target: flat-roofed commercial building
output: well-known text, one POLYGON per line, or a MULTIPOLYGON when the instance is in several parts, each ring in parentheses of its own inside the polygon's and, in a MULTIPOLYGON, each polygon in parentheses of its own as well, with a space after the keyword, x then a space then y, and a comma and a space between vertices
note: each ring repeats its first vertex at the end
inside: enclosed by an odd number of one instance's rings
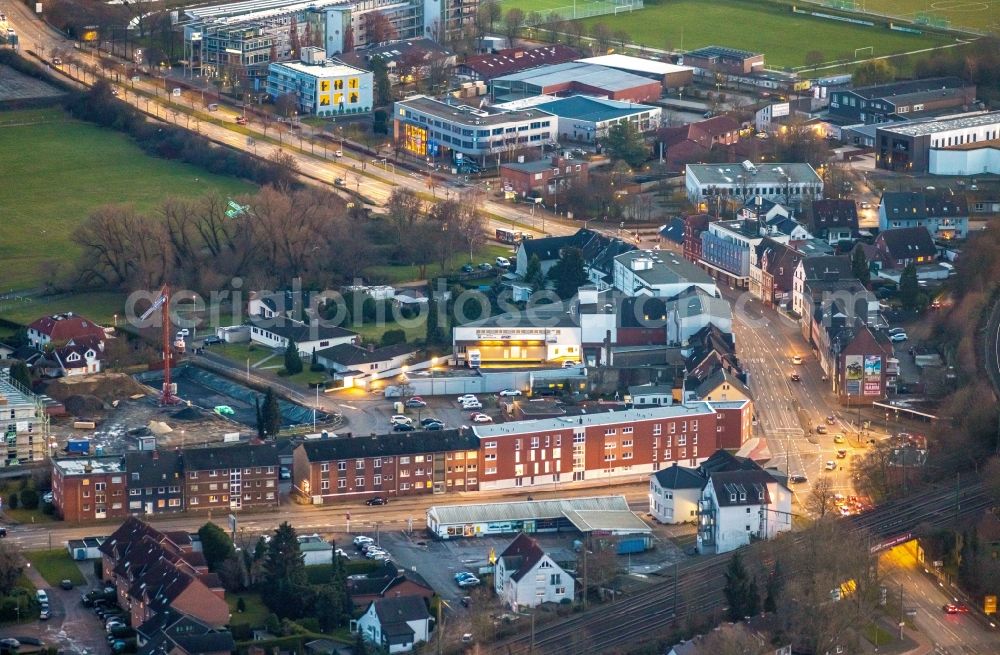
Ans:
POLYGON ((741 164, 687 164, 686 169, 686 190, 692 203, 705 209, 714 207, 716 202, 731 198, 743 205, 756 196, 784 205, 798 205, 807 200, 821 199, 823 195, 823 181, 811 165, 804 163, 763 163, 758 165, 748 162, 741 164))
POLYGON ((306 48, 303 61, 270 64, 267 82, 268 93, 276 98, 290 93, 296 97, 300 113, 321 116, 350 115, 370 112, 373 105, 373 76, 371 72, 326 59, 323 50, 316 48, 306 48))
POLYGON ((557 118, 550 113, 537 109, 489 112, 469 106, 440 101, 426 96, 418 96, 393 104, 394 139, 402 144, 404 151, 419 157, 447 157, 455 161, 470 158, 484 164, 487 157, 520 148, 537 147, 556 140, 557 118))
POLYGON ((582 63, 593 64, 608 67, 660 81, 665 89, 675 89, 679 87, 689 86, 692 82, 694 69, 689 66, 678 65, 650 59, 619 54, 610 54, 576 60, 582 63))
POLYGON ((499 102, 540 95, 564 95, 579 94, 606 97, 610 99, 643 103, 659 99, 662 93, 662 85, 658 81, 613 68, 580 62, 568 62, 561 64, 545 66, 495 78, 490 83, 492 97, 499 102))
MULTIPOLYGON (((943 119, 898 124, 877 128, 875 141, 877 166, 884 169, 911 173, 928 172, 931 160, 931 150, 949 148, 991 141, 1000 138, 1000 112, 973 114, 943 119)), ((980 171, 969 171, 965 174, 984 173, 980 171)))

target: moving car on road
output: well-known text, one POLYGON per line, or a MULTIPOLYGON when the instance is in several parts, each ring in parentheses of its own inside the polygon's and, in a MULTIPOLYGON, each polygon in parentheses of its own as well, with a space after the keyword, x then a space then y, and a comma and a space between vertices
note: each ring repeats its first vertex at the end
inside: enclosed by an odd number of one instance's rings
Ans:
POLYGON ((366 500, 365 504, 369 506, 379 506, 388 504, 388 499, 384 497, 380 496, 376 496, 366 500))
POLYGON ((790 380, 794 382, 800 382, 801 380, 800 376, 796 373, 794 373, 790 375, 790 380))

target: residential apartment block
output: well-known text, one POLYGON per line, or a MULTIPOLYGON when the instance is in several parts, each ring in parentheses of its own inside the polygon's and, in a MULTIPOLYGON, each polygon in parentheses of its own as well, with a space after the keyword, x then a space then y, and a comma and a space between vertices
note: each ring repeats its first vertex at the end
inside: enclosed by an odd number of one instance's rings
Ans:
POLYGON ((129 515, 126 505, 127 485, 125 471, 120 457, 107 457, 55 459, 52 463, 52 481, 53 504, 58 515, 66 522, 80 522, 104 519, 124 518, 129 515))
POLYGON ((185 449, 183 455, 185 508, 189 510, 230 510, 277 507, 279 503, 278 483, 279 473, 279 460, 276 446, 268 444, 253 446, 228 446, 185 449))
POLYGON ((162 532, 135 518, 128 518, 100 547, 104 581, 116 589, 118 606, 130 614, 130 624, 142 634, 150 635, 158 630, 151 630, 148 621, 164 623, 164 614, 188 616, 216 630, 229 622, 229 607, 225 600, 225 593, 218 576, 209 572, 203 553, 195 551, 189 535, 185 532, 162 532))
POLYGON ((48 427, 48 418, 41 398, 10 377, 10 368, 0 370, 0 427, 3 437, 0 461, 0 468, 17 465, 44 459, 47 453, 48 427))
POLYGON ((882 232, 902 228, 925 227, 932 237, 941 239, 964 238, 968 235, 969 208, 964 194, 921 192, 887 192, 882 195, 879 206, 879 228, 882 232))
POLYGON ((183 493, 184 478, 183 457, 178 451, 163 451, 154 450, 129 452, 124 455, 124 469, 127 477, 128 497, 128 511, 133 514, 140 513, 147 515, 177 512, 184 510, 183 493))
POLYGON ((850 123, 879 124, 900 119, 922 118, 930 114, 944 110, 961 111, 962 107, 971 103, 976 94, 976 85, 969 85, 958 77, 944 77, 918 80, 912 80, 830 91, 829 116, 850 123))
POLYGON ((337 498, 382 496, 394 497, 453 491, 474 491, 479 489, 479 457, 475 435, 467 430, 444 430, 429 432, 409 432, 367 437, 341 437, 305 441, 295 449, 293 457, 293 487, 316 504, 337 498))

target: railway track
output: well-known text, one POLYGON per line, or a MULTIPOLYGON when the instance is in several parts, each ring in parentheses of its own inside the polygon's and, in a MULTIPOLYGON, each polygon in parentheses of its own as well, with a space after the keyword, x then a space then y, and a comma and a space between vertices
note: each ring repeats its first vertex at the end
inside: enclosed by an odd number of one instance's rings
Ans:
MULTIPOLYGON (((495 645, 492 651, 498 655, 527 655, 535 653, 550 655, 567 655, 583 652, 601 653, 611 648, 641 643, 644 635, 655 635, 688 615, 704 615, 724 608, 724 573, 730 558, 730 553, 700 558, 676 565, 673 574, 622 600, 598 607, 537 629, 534 635, 526 634, 507 639, 495 645)), ((913 531, 917 526, 944 527, 959 519, 974 515, 990 507, 992 502, 982 482, 971 482, 962 488, 937 487, 920 495, 887 503, 869 512, 847 519, 855 530, 870 533, 875 549, 886 541, 913 531)))

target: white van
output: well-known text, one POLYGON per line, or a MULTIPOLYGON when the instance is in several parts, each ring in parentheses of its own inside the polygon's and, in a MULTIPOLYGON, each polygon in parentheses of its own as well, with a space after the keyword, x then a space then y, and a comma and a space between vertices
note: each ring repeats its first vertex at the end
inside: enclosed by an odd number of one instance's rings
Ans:
POLYGON ((495 260, 495 266, 502 268, 509 268, 511 264, 507 258, 501 256, 497 256, 495 260))
POLYGON ((220 106, 216 103, 212 103, 207 106, 208 111, 213 112, 218 110, 220 106))

